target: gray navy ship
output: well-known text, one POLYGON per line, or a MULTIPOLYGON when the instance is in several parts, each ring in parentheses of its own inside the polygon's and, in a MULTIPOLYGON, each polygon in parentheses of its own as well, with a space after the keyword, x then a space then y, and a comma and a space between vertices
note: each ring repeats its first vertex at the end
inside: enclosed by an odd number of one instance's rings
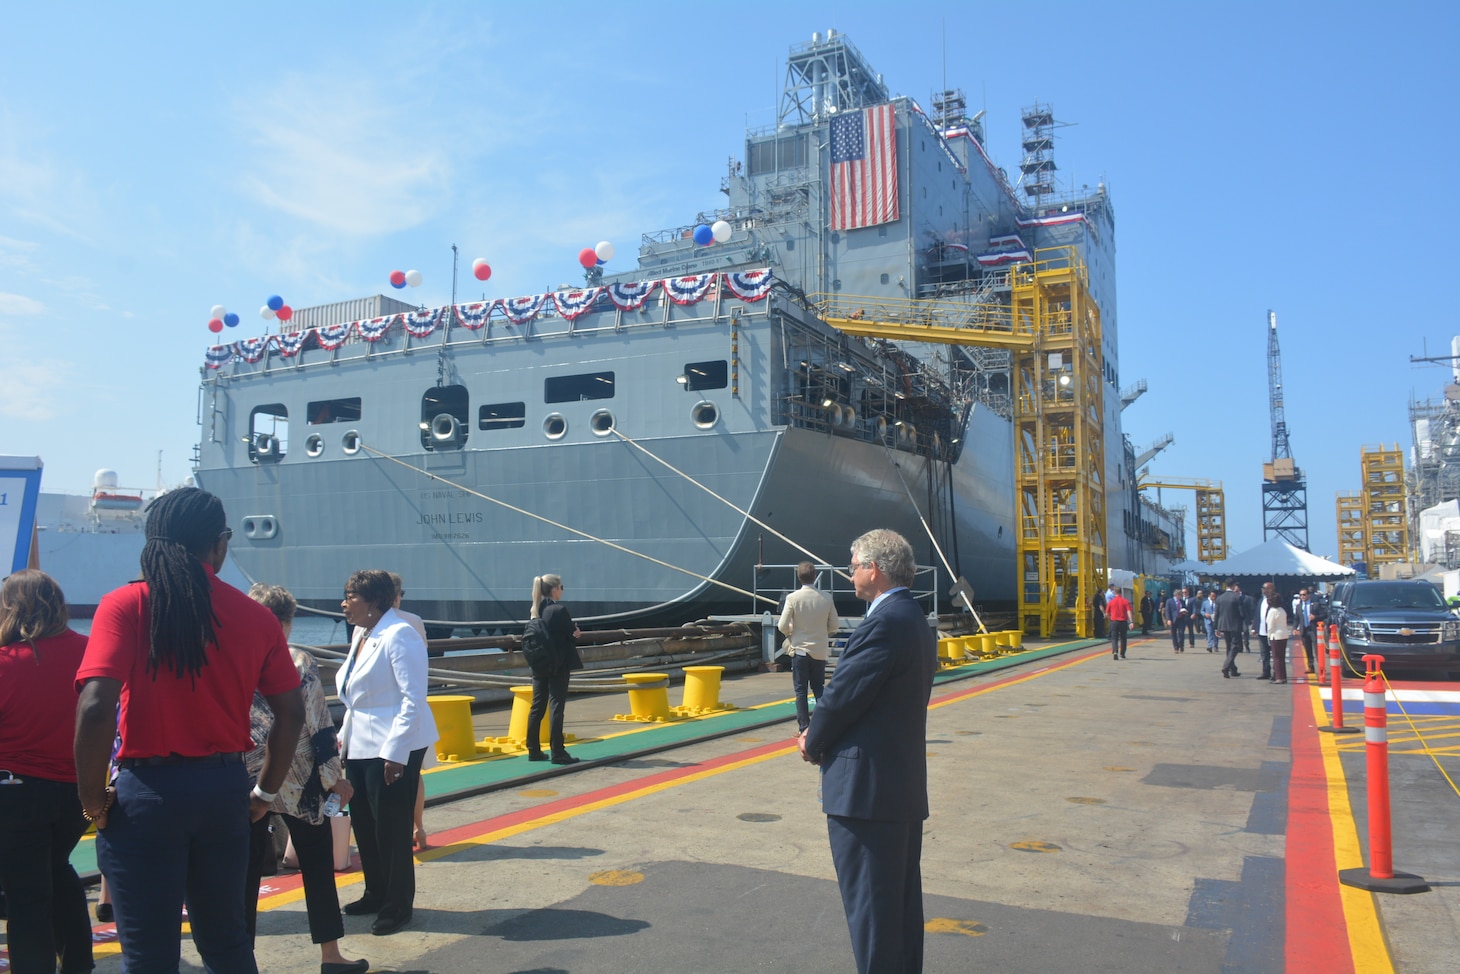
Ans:
MULTIPOLYGON (((588 267, 582 288, 424 309, 382 296, 295 311, 288 331, 210 348, 203 374, 196 482, 223 498, 234 529, 233 560, 248 578, 286 585, 304 605, 337 610, 344 580, 356 569, 381 566, 406 578, 406 607, 437 623, 488 628, 523 623, 535 574, 561 573, 576 616, 598 625, 678 624, 715 614, 761 613, 790 585, 790 574, 765 568, 793 564, 810 551, 826 564, 845 565, 849 540, 871 527, 890 526, 913 540, 921 562, 939 568, 919 589, 946 608, 950 575, 965 577, 981 604, 1012 606, 1016 595, 1014 450, 1008 351, 855 338, 827 326, 817 309, 824 295, 912 300, 939 295, 993 303, 1007 297, 1010 269, 1044 248, 1071 247, 1085 263, 1103 321, 1106 440, 1119 444, 1113 212, 1106 189, 1054 196, 1048 126, 1030 125, 1017 185, 986 154, 980 116, 968 116, 956 91, 938 96, 931 116, 911 98, 893 95, 848 39, 831 31, 791 48, 777 125, 747 133, 745 159, 731 162, 722 180, 725 208, 642 238, 636 269, 616 276, 588 267)), ((1129 448, 1106 453, 1111 564, 1134 565, 1152 514, 1136 496, 1129 448)), ((861 611, 842 581, 842 611, 861 611)))

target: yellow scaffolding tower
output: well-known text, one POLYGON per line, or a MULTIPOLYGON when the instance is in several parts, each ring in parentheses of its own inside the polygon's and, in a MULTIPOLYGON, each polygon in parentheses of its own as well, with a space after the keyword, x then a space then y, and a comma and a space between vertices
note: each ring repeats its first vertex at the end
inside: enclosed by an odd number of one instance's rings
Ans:
POLYGON ((1337 494, 1336 505, 1338 536, 1338 560, 1340 564, 1349 565, 1366 560, 1368 553, 1367 529, 1364 514, 1365 508, 1363 494, 1350 492, 1337 494))
POLYGON ((1210 565, 1227 558, 1227 546, 1225 532, 1225 513, 1224 490, 1221 482, 1201 479, 1163 477, 1159 480, 1141 480, 1138 484, 1138 489, 1155 488, 1193 490, 1196 496, 1196 522, 1198 542, 1198 560, 1210 565))
POLYGON ((1088 288, 1087 269, 1072 246, 1036 250, 1034 261, 1012 267, 1010 303, 977 303, 946 299, 906 300, 823 294, 810 296, 824 321, 846 333, 889 340, 973 345, 1010 349, 1013 359, 1012 385, 1016 451, 1018 608, 1021 630, 1039 632, 1043 638, 1067 631, 1084 638, 1093 634, 1093 600, 1106 583, 1106 516, 1103 382, 1100 311, 1088 288))
POLYGON ((1406 510, 1406 488, 1404 474, 1403 451, 1397 446, 1389 447, 1381 446, 1363 446, 1361 455, 1364 525, 1368 543, 1369 575, 1379 578, 1378 565, 1409 561, 1408 520, 1406 510))

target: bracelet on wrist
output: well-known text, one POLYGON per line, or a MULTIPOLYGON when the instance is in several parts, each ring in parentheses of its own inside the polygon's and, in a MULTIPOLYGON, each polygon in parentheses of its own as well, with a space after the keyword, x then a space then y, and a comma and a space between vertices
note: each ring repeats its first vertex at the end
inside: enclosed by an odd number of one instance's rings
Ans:
POLYGON ((115 789, 109 785, 104 792, 104 800, 101 809, 94 814, 89 812, 83 808, 82 814, 86 821, 93 822, 105 816, 107 812, 113 804, 115 797, 115 789))
POLYGON ((257 798, 267 804, 273 803, 277 797, 277 793, 272 793, 264 791, 257 783, 253 788, 251 793, 253 797, 257 798))

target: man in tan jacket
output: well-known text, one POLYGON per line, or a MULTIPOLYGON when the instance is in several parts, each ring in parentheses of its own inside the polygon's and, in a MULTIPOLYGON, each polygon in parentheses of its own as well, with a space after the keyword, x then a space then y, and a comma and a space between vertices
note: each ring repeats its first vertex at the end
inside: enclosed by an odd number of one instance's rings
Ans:
POLYGON ((788 637, 786 651, 791 657, 799 731, 805 731, 810 721, 807 692, 809 688, 819 703, 823 693, 830 635, 841 627, 831 597, 813 587, 818 571, 810 561, 802 561, 795 571, 802 587, 789 595, 778 623, 778 629, 788 637))

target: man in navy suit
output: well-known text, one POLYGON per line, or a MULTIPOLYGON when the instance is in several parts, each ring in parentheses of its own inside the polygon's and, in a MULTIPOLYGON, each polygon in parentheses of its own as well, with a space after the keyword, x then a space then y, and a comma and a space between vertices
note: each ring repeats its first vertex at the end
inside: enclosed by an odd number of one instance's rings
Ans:
POLYGON ((916 566, 908 540, 889 530, 877 529, 853 542, 850 570, 858 598, 871 602, 863 621, 849 639, 809 725, 798 739, 803 759, 821 766, 823 810, 827 816, 830 845, 859 972, 913 974, 923 969, 923 919, 920 865, 923 821, 928 817, 926 754, 926 716, 937 659, 936 640, 927 619, 908 590, 916 566))

